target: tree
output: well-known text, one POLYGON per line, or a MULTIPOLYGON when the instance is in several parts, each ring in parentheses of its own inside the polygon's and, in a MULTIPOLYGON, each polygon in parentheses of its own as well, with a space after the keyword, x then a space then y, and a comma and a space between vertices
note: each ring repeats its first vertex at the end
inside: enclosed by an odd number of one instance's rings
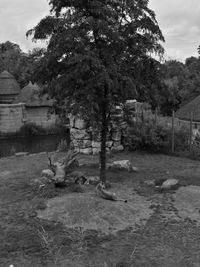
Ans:
POLYGON ((105 166, 106 160, 106 138, 108 129, 110 112, 115 105, 123 102, 127 97, 137 97, 136 86, 139 82, 138 75, 134 75, 136 67, 141 66, 141 62, 145 59, 147 60, 151 58, 150 54, 155 52, 160 55, 163 53, 163 49, 159 42, 164 40, 156 20, 154 12, 148 8, 148 0, 50 0, 49 2, 51 9, 50 15, 41 20, 36 27, 27 32, 27 36, 32 34, 34 40, 43 39, 48 41, 47 51, 44 54, 35 73, 36 80, 48 86, 48 90, 51 96, 55 98, 59 107, 75 113, 80 113, 84 117, 90 117, 91 122, 96 122, 101 129, 101 150, 100 157, 101 161, 100 176, 101 182, 105 184, 106 178, 105 166), (67 103, 73 103, 70 107, 67 103))
POLYGON ((16 79, 21 87, 25 86, 29 81, 30 81, 33 70, 34 62, 37 60, 36 55, 39 55, 39 51, 42 49, 35 49, 32 51, 28 53, 24 53, 21 49, 19 45, 8 41, 4 43, 0 43, 0 72, 6 70, 13 74, 16 79))

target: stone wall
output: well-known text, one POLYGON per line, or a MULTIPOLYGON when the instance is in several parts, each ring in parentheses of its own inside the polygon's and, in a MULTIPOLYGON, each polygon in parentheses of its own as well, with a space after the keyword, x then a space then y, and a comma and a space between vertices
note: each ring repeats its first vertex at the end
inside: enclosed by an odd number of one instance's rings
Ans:
POLYGON ((25 104, 21 103, 19 104, 0 104, 0 133, 14 133, 18 131, 24 124, 25 114, 25 104))
MULTIPOLYGON (((71 144, 75 150, 80 153, 87 154, 97 154, 100 152, 101 140, 101 136, 100 131, 89 126, 87 126, 87 123, 79 117, 70 115, 70 134, 71 144)), ((124 115, 121 107, 116 107, 116 110, 112 114, 111 119, 111 123, 109 126, 109 134, 108 132, 106 147, 107 145, 107 152, 109 153, 112 151, 122 151, 124 148, 122 144, 122 140, 123 134, 126 130, 127 126, 126 122, 124 120, 124 115)))

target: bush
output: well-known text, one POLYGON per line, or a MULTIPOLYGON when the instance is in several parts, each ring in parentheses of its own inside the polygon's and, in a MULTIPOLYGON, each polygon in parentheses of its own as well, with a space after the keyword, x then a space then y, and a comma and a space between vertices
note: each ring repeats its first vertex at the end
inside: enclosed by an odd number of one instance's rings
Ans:
POLYGON ((66 140, 62 139, 58 145, 57 151, 58 150, 60 152, 65 152, 69 150, 69 146, 66 140))
POLYGON ((23 136, 33 136, 45 134, 45 129, 42 127, 33 123, 27 123, 23 125, 20 129, 18 134, 22 135, 23 136))
MULTIPOLYGON (((156 125, 151 121, 143 123, 141 122, 136 122, 128 129, 126 137, 124 138, 123 145, 130 151, 137 150, 137 149, 155 152, 169 153, 171 150, 171 143, 172 139, 171 128, 165 125, 156 125)), ((188 135, 187 129, 179 128, 175 128, 175 151, 185 151, 188 146, 188 139, 189 133, 188 135)))

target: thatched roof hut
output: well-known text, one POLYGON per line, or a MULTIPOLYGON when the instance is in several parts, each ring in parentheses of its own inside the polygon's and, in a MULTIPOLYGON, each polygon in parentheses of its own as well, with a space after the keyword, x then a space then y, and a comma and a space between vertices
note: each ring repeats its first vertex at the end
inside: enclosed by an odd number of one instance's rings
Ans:
POLYGON ((30 81, 29 84, 23 88, 18 96, 15 101, 15 103, 25 103, 26 107, 51 107, 53 104, 53 100, 49 99, 47 94, 42 95, 41 92, 41 88, 36 84, 32 84, 30 81))
POLYGON ((3 71, 0 75, 0 103, 3 104, 9 104, 13 102, 18 94, 20 93, 20 88, 18 84, 13 75, 12 75, 7 71, 3 71))
POLYGON ((200 122, 200 96, 198 96, 190 102, 185 105, 184 105, 177 111, 175 115, 178 119, 186 121, 190 121, 192 115, 192 120, 195 122, 200 122))
POLYGON ((37 84, 33 84, 30 82, 29 84, 22 89, 20 94, 18 96, 15 101, 15 103, 25 103, 26 111, 26 122, 34 123, 35 124, 40 125, 45 128, 45 127, 49 127, 53 125, 55 125, 56 119, 55 110, 54 112, 53 105, 53 100, 49 98, 47 94, 41 94, 41 89, 37 84))

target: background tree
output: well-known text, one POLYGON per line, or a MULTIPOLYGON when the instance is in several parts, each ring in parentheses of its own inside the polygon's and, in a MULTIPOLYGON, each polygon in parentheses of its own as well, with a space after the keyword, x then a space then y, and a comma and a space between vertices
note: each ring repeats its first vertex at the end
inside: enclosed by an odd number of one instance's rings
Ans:
POLYGON ((90 117, 91 122, 97 122, 101 130, 101 151, 100 156, 101 160, 100 175, 101 182, 105 183, 106 177, 105 169, 106 157, 106 139, 108 128, 110 112, 115 105, 124 102, 126 98, 137 97, 137 85, 140 83, 139 78, 135 70, 145 58, 146 61, 150 59, 150 54, 155 52, 159 54, 163 54, 163 49, 159 42, 164 40, 156 20, 154 12, 148 8, 148 0, 78 0, 51 0, 49 2, 51 9, 50 15, 41 20, 38 25, 27 33, 27 35, 33 34, 33 39, 44 39, 48 40, 47 52, 45 52, 35 73, 36 80, 48 86, 48 90, 51 96, 57 100, 57 105, 68 112, 79 113, 84 117, 90 117))
POLYGON ((6 70, 13 74, 16 79, 18 82, 21 88, 25 86, 30 80, 34 69, 34 65, 41 55, 43 50, 38 48, 33 49, 33 51, 29 51, 28 53, 24 53, 21 49, 19 45, 8 41, 4 43, 0 43, 0 72, 6 70))

